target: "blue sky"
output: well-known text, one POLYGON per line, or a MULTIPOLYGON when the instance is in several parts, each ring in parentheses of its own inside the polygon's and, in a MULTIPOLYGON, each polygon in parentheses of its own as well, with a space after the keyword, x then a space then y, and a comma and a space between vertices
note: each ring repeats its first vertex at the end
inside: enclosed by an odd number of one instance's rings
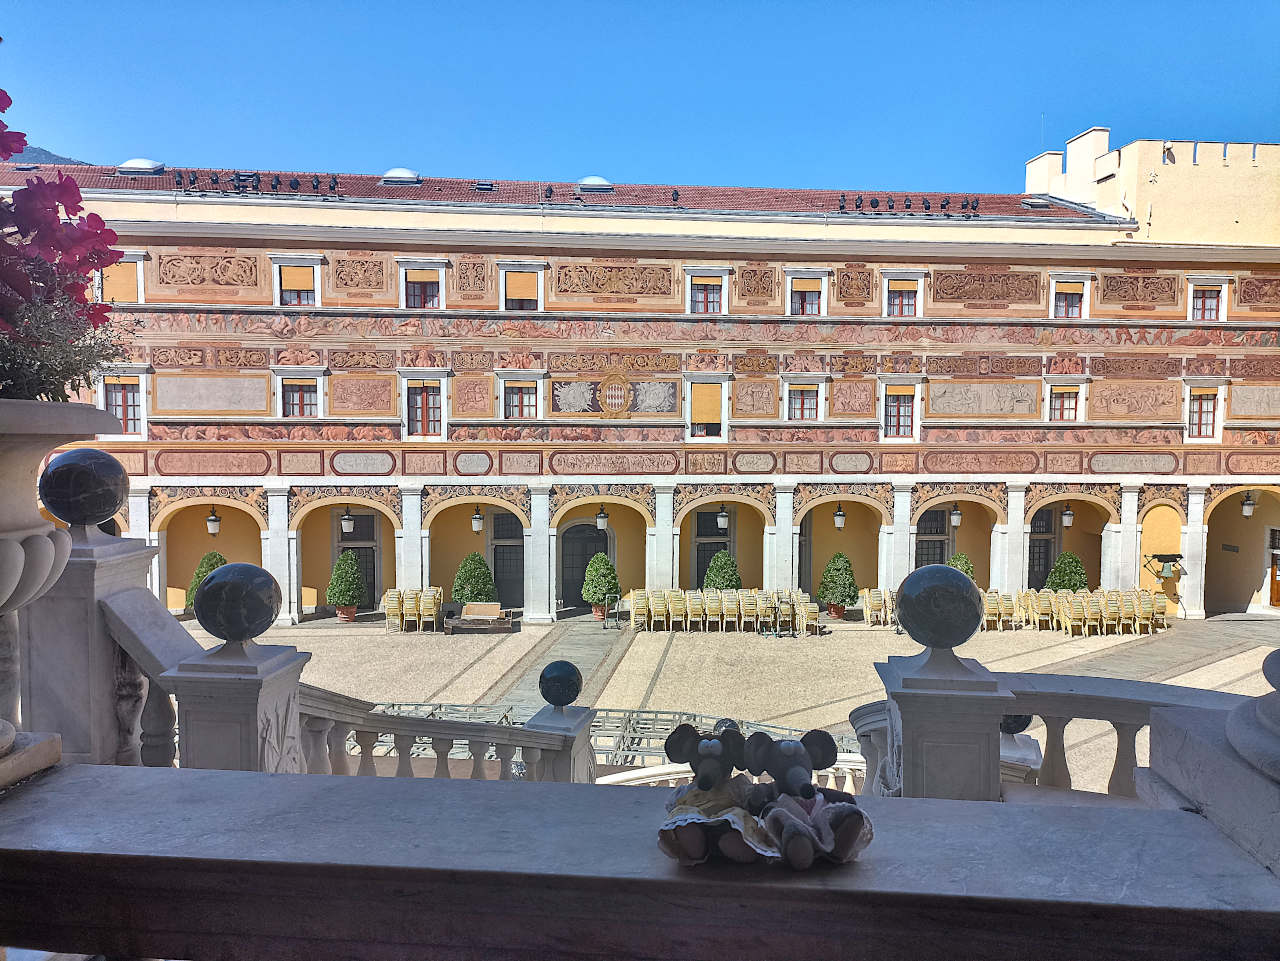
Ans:
POLYGON ((570 180, 596 173, 616 181, 974 191, 1021 190, 1024 160, 1092 125, 1111 126, 1113 147, 1138 138, 1280 141, 1280 2, 1136 2, 764 3, 543 3, 309 2, 109 3, 72 0, 7 0, 0 21, 0 83, 16 100, 6 119, 37 145, 90 162, 113 163, 140 155, 177 165, 376 173, 400 164, 437 176, 570 180))

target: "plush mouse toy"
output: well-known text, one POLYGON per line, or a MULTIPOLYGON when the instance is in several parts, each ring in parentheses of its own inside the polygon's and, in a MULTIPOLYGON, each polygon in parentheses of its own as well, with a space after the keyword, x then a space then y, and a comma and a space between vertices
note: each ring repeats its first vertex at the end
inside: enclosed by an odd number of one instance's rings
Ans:
POLYGON ((837 749, 834 739, 827 731, 816 729, 808 732, 799 740, 774 740, 765 732, 755 732, 745 743, 745 767, 754 775, 769 773, 774 781, 754 785, 748 801, 748 811, 758 815, 783 858, 794 870, 808 869, 817 855, 840 864, 850 862, 873 840, 871 821, 858 806, 853 795, 833 789, 814 787, 812 773, 835 764, 837 749))
POLYGON ((735 722, 722 719, 711 733, 700 733, 690 724, 680 724, 669 736, 665 745, 666 754, 673 762, 690 764, 694 777, 692 783, 675 789, 666 806, 667 818, 659 830, 659 846, 663 852, 685 865, 699 864, 716 854, 741 863, 750 863, 761 857, 778 858, 779 851, 759 821, 746 808, 752 785, 749 779, 734 772, 744 767, 745 742, 735 722))

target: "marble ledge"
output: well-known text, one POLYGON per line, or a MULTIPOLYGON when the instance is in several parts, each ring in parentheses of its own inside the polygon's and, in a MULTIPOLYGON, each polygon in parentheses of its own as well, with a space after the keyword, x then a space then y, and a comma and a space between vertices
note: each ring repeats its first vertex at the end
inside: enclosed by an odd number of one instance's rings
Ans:
POLYGON ((1280 882, 1201 818, 1184 812, 867 798, 877 837, 856 865, 797 874, 778 867, 718 865, 682 870, 655 847, 665 789, 548 783, 415 780, 67 765, 45 773, 0 799, 0 944, 131 956, 307 959, 530 958, 866 958, 889 959, 1144 957, 1168 959, 1261 957, 1280 940, 1280 882))

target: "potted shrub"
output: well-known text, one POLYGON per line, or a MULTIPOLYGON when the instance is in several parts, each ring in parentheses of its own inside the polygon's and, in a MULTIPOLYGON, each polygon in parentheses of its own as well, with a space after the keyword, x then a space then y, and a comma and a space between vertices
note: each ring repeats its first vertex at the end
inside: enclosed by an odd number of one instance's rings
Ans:
POLYGON ((1082 563, 1076 554, 1069 552, 1062 552, 1056 559, 1047 577, 1044 588, 1051 591, 1067 590, 1073 592, 1087 590, 1087 578, 1082 563))
POLYGON ((733 590, 740 589, 742 585, 741 577, 734 557, 726 550, 722 550, 713 556, 704 576, 703 589, 733 590))
POLYGON ((967 554, 960 552, 955 552, 947 562, 947 566, 955 568, 966 574, 971 580, 975 580, 975 574, 973 565, 967 554))
POLYGON ((194 596, 200 584, 213 570, 228 563, 225 557, 218 552, 212 551, 202 556, 198 563, 186 592, 185 606, 188 610, 192 609, 194 596))
POLYGON ((592 606, 593 616, 598 620, 603 620, 605 615, 605 605, 608 595, 618 595, 620 591, 615 567, 604 552, 598 552, 590 560, 586 568, 582 592, 582 599, 592 606))
POLYGON ((487 603, 497 601, 497 593, 491 572, 482 555, 477 552, 472 552, 463 559, 456 574, 451 593, 451 600, 455 603, 462 605, 470 603, 487 603))
POLYGON ((826 604, 830 616, 840 618, 844 616, 846 605, 856 602, 858 589, 850 560, 843 552, 838 552, 830 559, 823 572, 818 589, 818 599, 826 604))
POLYGON ((329 584, 326 590, 326 603, 334 606, 339 620, 345 622, 354 621, 358 605, 365 599, 366 585, 359 567, 356 553, 349 549, 342 552, 334 566, 329 584))

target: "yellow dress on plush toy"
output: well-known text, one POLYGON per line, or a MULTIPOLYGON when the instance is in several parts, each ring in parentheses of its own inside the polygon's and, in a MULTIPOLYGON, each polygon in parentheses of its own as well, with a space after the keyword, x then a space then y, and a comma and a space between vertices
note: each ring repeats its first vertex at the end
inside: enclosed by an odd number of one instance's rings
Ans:
POLYGON ((667 818, 659 829, 659 847, 666 854, 686 866, 702 863, 715 851, 717 845, 708 843, 702 858, 691 858, 676 837, 676 830, 685 825, 698 825, 715 837, 728 832, 735 832, 749 848, 764 858, 779 858, 780 852, 775 842, 756 817, 745 809, 752 782, 746 776, 738 775, 707 791, 699 790, 694 783, 675 788, 666 805, 667 818))

